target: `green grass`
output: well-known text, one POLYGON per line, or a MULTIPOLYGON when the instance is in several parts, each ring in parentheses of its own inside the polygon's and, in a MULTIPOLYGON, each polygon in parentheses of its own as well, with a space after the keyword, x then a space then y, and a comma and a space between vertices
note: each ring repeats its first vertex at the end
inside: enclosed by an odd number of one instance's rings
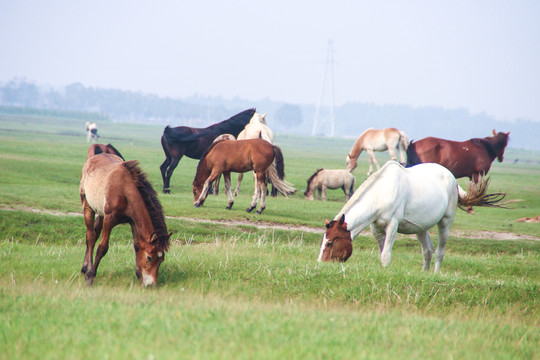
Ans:
MULTIPOLYGON (((159 288, 141 289, 134 274, 134 255, 130 227, 120 225, 113 230, 110 249, 100 265, 94 286, 88 288, 80 272, 85 248, 84 231, 78 192, 80 173, 87 149, 83 120, 19 115, 0 115, 0 211, 0 349, 0 358, 111 358, 157 359, 162 358, 248 359, 317 358, 461 358, 526 359, 539 358, 540 240, 498 240, 479 238, 479 230, 532 237, 540 235, 538 224, 516 223, 515 218, 540 215, 540 171, 533 154, 511 149, 512 157, 532 160, 527 162, 493 164, 491 190, 507 192, 511 199, 522 199, 513 210, 477 208, 475 216, 458 212, 440 275, 421 271, 422 259, 418 242, 411 236, 398 236, 389 268, 381 268, 375 239, 362 233, 355 241, 353 255, 346 264, 318 264, 316 260, 325 218, 332 218, 345 203, 342 191, 328 191, 329 202, 305 201, 300 191, 290 198, 268 198, 266 211, 260 216, 245 213, 253 188, 252 176, 245 176, 241 194, 230 212, 225 210, 226 200, 223 194, 209 197, 202 208, 194 209, 191 185, 197 161, 184 158, 172 177, 172 195, 160 195, 172 236, 172 245, 160 270, 159 288), (273 224, 320 226, 320 233, 256 228, 273 224), (251 225, 200 224, 197 219, 250 221, 251 225)), ((282 136, 278 134, 275 141, 284 151, 287 177, 299 189, 305 188, 306 179, 319 167, 340 168, 353 140, 282 136)), ((161 184, 159 166, 164 158, 159 141, 162 127, 105 122, 99 125, 103 143, 111 142, 128 159, 138 159, 157 191, 161 184)), ((365 156, 356 171, 357 185, 362 181, 368 165, 365 156)), ((377 154, 381 162, 388 154, 377 154)))

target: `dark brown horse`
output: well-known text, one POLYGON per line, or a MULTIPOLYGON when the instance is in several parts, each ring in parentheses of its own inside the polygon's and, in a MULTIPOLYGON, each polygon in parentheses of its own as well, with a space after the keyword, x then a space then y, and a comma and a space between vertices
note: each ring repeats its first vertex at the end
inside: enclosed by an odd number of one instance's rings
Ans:
POLYGON ((87 154, 87 159, 92 156, 97 155, 103 153, 113 154, 118 156, 123 160, 125 160, 118 150, 113 146, 110 144, 105 145, 101 144, 94 144, 89 147, 87 154))
POLYGON ((224 121, 217 123, 206 128, 194 128, 182 126, 171 128, 167 125, 161 138, 162 145, 166 158, 160 167, 163 181, 163 193, 170 193, 170 179, 179 162, 184 155, 193 159, 200 159, 203 154, 208 148, 215 138, 222 134, 231 134, 236 137, 250 121, 256 111, 255 109, 248 109, 224 121))
POLYGON ((287 196, 293 194, 297 191, 284 180, 280 179, 279 173, 284 173, 283 155, 279 147, 272 145, 268 141, 260 139, 250 139, 246 140, 226 140, 214 143, 202 157, 198 165, 193 183, 194 207, 202 206, 206 198, 211 182, 217 179, 223 174, 225 186, 225 191, 228 197, 228 204, 227 209, 232 209, 234 199, 231 189, 230 172, 242 173, 253 170, 256 174, 256 184, 252 202, 246 211, 251 212, 256 206, 260 198, 258 214, 262 213, 266 205, 267 175, 271 180, 273 185, 283 194, 287 196))
POLYGON ((480 175, 487 174, 495 158, 497 158, 499 162, 503 161, 504 152, 508 142, 509 133, 498 132, 493 131, 494 136, 482 138, 475 138, 461 142, 452 141, 433 137, 428 137, 411 143, 407 149, 407 167, 422 163, 437 163, 447 168, 453 174, 455 178, 469 177, 473 181, 477 182, 480 175))
POLYGON ((138 161, 130 161, 124 162, 120 157, 110 154, 98 154, 88 158, 83 168, 80 185, 80 194, 86 228, 86 251, 81 272, 85 274, 87 284, 91 285, 94 280, 100 261, 107 252, 111 230, 118 224, 127 223, 131 225, 134 241, 134 247, 136 255, 136 274, 142 284, 146 286, 155 284, 157 280, 159 267, 164 259, 164 252, 168 249, 170 235, 167 231, 162 208, 155 191, 138 165, 138 161), (94 246, 101 232, 102 237, 97 249, 95 262, 93 262, 94 246))

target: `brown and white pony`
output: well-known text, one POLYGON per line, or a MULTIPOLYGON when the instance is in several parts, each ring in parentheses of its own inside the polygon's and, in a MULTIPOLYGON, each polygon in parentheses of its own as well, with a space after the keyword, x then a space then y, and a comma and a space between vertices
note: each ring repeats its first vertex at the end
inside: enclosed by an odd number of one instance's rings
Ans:
POLYGON ((230 172, 242 172, 255 171, 256 175, 256 184, 252 202, 246 211, 251 212, 256 206, 260 198, 258 214, 262 213, 266 205, 266 177, 268 176, 281 193, 287 196, 293 194, 297 191, 288 183, 277 175, 284 172, 283 156, 280 148, 271 144, 265 140, 259 139, 233 141, 229 140, 213 143, 202 157, 198 165, 193 183, 194 207, 202 206, 207 196, 211 182, 223 174, 225 185, 225 191, 228 197, 228 204, 227 209, 232 209, 234 199, 231 189, 230 172))
POLYGON ((80 186, 80 195, 86 227, 86 251, 81 272, 85 274, 87 284, 91 285, 95 278, 100 261, 107 252, 111 230, 118 224, 129 223, 132 229, 136 259, 136 274, 143 286, 154 285, 157 281, 159 267, 164 259, 164 252, 168 250, 170 235, 167 231, 162 208, 155 191, 140 168, 137 161, 130 161, 124 162, 119 156, 104 153, 89 157, 85 163, 82 172, 80 186), (102 237, 97 249, 95 261, 93 261, 94 246, 101 232, 102 237))
POLYGON ((482 138, 474 138, 466 141, 460 142, 431 137, 411 142, 407 151, 407 167, 422 163, 436 163, 445 167, 453 174, 455 178, 469 177, 472 181, 477 181, 481 175, 487 174, 494 160, 497 158, 499 162, 503 162, 504 152, 508 142, 509 132, 506 133, 493 131, 493 136, 482 138))
POLYGON ((353 195, 354 191, 355 178, 349 171, 342 169, 318 169, 307 181, 307 189, 304 193, 305 200, 314 200, 314 194, 317 189, 318 195, 317 197, 320 201, 322 193, 322 200, 326 202, 326 193, 327 189, 336 189, 341 188, 345 193, 347 200, 353 195))
POLYGON ((375 164, 378 170, 380 167, 374 155, 374 151, 384 151, 388 150, 392 160, 397 160, 396 154, 396 150, 399 150, 402 165, 405 164, 405 151, 408 146, 408 140, 405 133, 395 128, 376 129, 370 128, 365 131, 358 137, 346 159, 346 169, 351 172, 357 167, 357 160, 362 151, 365 150, 369 156, 369 170, 367 174, 369 176, 373 171, 373 164, 375 164))

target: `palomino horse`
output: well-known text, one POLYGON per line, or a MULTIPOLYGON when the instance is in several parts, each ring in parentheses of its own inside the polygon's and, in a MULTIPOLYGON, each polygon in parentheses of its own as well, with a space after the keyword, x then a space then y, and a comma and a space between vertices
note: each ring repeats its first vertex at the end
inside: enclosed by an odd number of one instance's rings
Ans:
POLYGON ((202 206, 208 194, 210 183, 223 174, 228 201, 227 210, 232 208, 234 201, 231 189, 230 172, 240 172, 255 171, 257 176, 255 191, 251 204, 246 211, 251 212, 256 206, 260 198, 258 214, 262 213, 266 205, 266 177, 269 176, 275 186, 286 196, 294 194, 296 190, 285 181, 279 178, 278 173, 284 171, 283 155, 279 147, 273 145, 263 139, 249 139, 233 141, 227 140, 214 143, 202 157, 198 165, 193 183, 194 207, 202 206))
POLYGON ((87 154, 87 159, 91 156, 97 155, 103 153, 113 154, 118 156, 123 160, 125 160, 118 150, 113 146, 110 144, 105 145, 101 144, 94 144, 89 147, 87 154))
MULTIPOLYGON (((238 136, 238 140, 253 139, 260 138, 265 140, 272 144, 273 144, 273 133, 271 129, 267 126, 266 119, 266 114, 260 114, 256 112, 246 126, 244 130, 242 130, 238 136)), ((236 196, 239 194, 239 190, 243 177, 243 172, 238 175, 237 185, 233 195, 236 196)), ((271 193, 273 197, 277 195, 277 190, 274 186, 271 193)), ((256 176, 254 173, 254 180, 256 176)))
POLYGON ((95 278, 99 264, 109 247, 109 239, 111 231, 117 224, 130 223, 134 239, 134 246, 136 257, 136 274, 142 285, 146 286, 155 284, 157 280, 159 267, 164 259, 164 252, 168 249, 170 235, 167 231, 162 208, 156 193, 140 168, 137 161, 129 161, 125 162, 118 156, 106 153, 89 157, 83 167, 80 185, 80 194, 86 228, 86 251, 81 272, 85 274, 87 284, 91 285, 95 278), (102 237, 97 249, 95 262, 93 262, 94 246, 101 232, 102 237))
POLYGON ((369 225, 379 245, 380 257, 383 266, 389 266, 392 249, 397 232, 404 234, 415 234, 421 244, 423 256, 423 270, 429 270, 433 251, 433 246, 428 231, 433 225, 438 225, 439 235, 438 247, 435 252, 435 264, 434 271, 438 272, 444 257, 444 250, 457 207, 473 206, 501 206, 500 202, 505 194, 486 194, 488 180, 477 184, 472 183, 467 193, 460 190, 453 175, 441 165, 428 163, 409 168, 405 168, 397 162, 392 161, 387 163, 378 171, 364 182, 331 222, 326 220, 327 230, 323 237, 318 260, 327 261, 333 260, 346 261, 352 253, 352 240, 369 225))
POLYGON ((252 117, 256 110, 254 109, 248 109, 224 121, 217 123, 206 128, 194 128, 182 126, 171 128, 168 125, 164 130, 161 140, 162 145, 166 158, 160 167, 163 181, 163 193, 170 193, 170 179, 180 160, 184 155, 193 159, 200 159, 203 154, 217 136, 227 133, 236 137, 241 132, 252 117))
POLYGON ((369 176, 373 171, 373 164, 375 164, 378 170, 380 167, 374 155, 374 151, 384 151, 388 150, 392 160, 397 160, 396 153, 396 149, 398 149, 400 154, 401 163, 405 165, 405 151, 408 145, 408 140, 406 135, 404 132, 394 128, 376 129, 370 128, 362 133, 356 141, 346 159, 346 169, 351 172, 357 167, 357 160, 362 151, 365 150, 369 156, 369 170, 367 174, 369 176))
POLYGON ((493 129, 493 136, 482 138, 475 138, 462 142, 458 142, 432 137, 428 137, 411 143, 407 151, 408 160, 406 166, 409 167, 421 163, 437 163, 447 168, 453 174, 455 178, 467 177, 476 182, 482 174, 487 174, 495 158, 497 158, 499 162, 503 161, 504 152, 508 142, 509 132, 505 133, 501 132, 497 133, 493 129))
POLYGON ((98 133, 97 124, 94 122, 87 122, 86 124, 87 138, 87 142, 89 142, 92 140, 93 142, 97 142, 99 137, 98 133))
POLYGON ((318 169, 307 181, 307 189, 304 194, 306 200, 314 200, 314 194, 317 189, 318 193, 317 199, 321 199, 321 192, 322 194, 322 200, 326 202, 326 193, 327 189, 336 189, 341 188, 344 192, 348 200, 353 195, 354 191, 355 178, 349 171, 341 169, 336 170, 322 169, 318 169))

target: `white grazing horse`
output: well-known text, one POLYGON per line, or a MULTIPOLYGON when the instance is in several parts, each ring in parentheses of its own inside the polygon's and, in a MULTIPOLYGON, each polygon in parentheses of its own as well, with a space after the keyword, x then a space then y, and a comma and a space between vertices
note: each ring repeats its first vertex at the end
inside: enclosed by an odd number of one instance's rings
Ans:
POLYGON ((404 165, 406 161, 405 152, 408 146, 408 140, 405 133, 395 128, 376 129, 370 128, 365 131, 358 137, 346 159, 346 169, 352 172, 357 166, 357 160, 362 151, 365 150, 369 156, 369 170, 367 174, 369 176, 373 171, 373 164, 375 164, 378 170, 380 167, 374 155, 374 151, 380 151, 380 152, 388 150, 392 160, 397 160, 396 154, 396 150, 399 150, 401 162, 404 165))
POLYGON ((86 124, 87 138, 87 142, 89 142, 92 140, 94 143, 98 141, 99 136, 97 132, 98 132, 97 125, 95 122, 87 122, 86 124))
MULTIPOLYGON (((273 144, 273 133, 271 129, 267 126, 266 119, 266 113, 262 114, 255 112, 250 121, 245 127, 238 135, 237 140, 253 139, 257 138, 261 138, 273 144)), ((234 193, 234 197, 238 195, 241 182, 243 178, 243 173, 239 173, 238 178, 237 185, 234 193)), ((273 187, 272 194, 274 197, 276 193, 273 187)))
POLYGON ((420 164, 410 168, 405 168, 397 162, 390 161, 363 183, 331 222, 326 220, 327 229, 323 237, 318 260, 323 261, 337 260, 346 261, 352 253, 352 240, 369 225, 379 245, 380 257, 383 266, 389 265, 393 246, 397 232, 405 234, 416 234, 422 248, 423 258, 423 270, 429 270, 433 251, 433 246, 428 231, 433 225, 438 225, 439 235, 438 247, 435 252, 435 262, 434 271, 438 272, 444 257, 444 251, 459 200, 459 207, 473 206, 499 206, 504 194, 485 194, 489 180, 484 179, 474 187, 471 183, 467 194, 459 188, 453 175, 443 166, 433 163, 420 164))

